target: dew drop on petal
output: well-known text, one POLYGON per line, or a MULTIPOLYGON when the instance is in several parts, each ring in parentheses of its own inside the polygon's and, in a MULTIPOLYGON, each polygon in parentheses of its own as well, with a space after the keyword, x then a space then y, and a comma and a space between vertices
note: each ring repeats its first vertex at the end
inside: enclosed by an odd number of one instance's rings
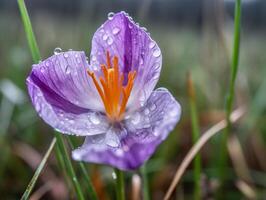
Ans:
POLYGON ((160 50, 159 49, 155 49, 153 52, 153 56, 155 57, 159 57, 161 54, 160 50))
POLYGON ((96 125, 100 123, 100 121, 96 114, 93 114, 89 115, 89 118, 92 123, 96 125))
POLYGON ((178 109, 175 108, 170 111, 170 116, 173 117, 177 116, 178 114, 178 109))
POLYGON ((46 67, 49 67, 49 62, 47 62, 45 63, 46 67))
POLYGON ((91 61, 96 61, 96 59, 97 59, 95 55, 92 55, 91 57, 91 61))
POLYGON ((109 12, 108 15, 108 19, 111 20, 113 19, 114 15, 114 13, 113 12, 109 12))
POLYGON ((68 64, 65 69, 65 73, 68 74, 70 74, 71 70, 70 71, 70 66, 68 64))
POLYGON ((105 33, 102 37, 103 40, 106 41, 108 37, 107 33, 106 35, 105 33))
POLYGON ((68 53, 64 53, 64 57, 67 58, 69 57, 68 53))
POLYGON ((147 28, 145 27, 141 27, 142 30, 146 32, 147 30, 147 28))
POLYGON ((139 123, 141 119, 141 117, 139 113, 137 111, 131 118, 131 122, 135 125, 139 123))
POLYGON ((110 36, 107 41, 107 44, 110 45, 113 43, 113 40, 110 36))
POLYGON ((149 44, 149 48, 151 49, 155 46, 155 42, 153 41, 152 40, 149 44))
POLYGON ((145 108, 144 113, 146 115, 148 115, 150 112, 148 108, 145 108))
POLYGON ((57 55, 61 53, 62 51, 63 50, 59 47, 56 47, 54 50, 54 54, 57 55))
POLYGON ((142 58, 140 58, 140 65, 143 65, 144 62, 142 58))
POLYGON ((151 104, 150 109, 152 111, 154 111, 156 109, 156 105, 155 104, 151 104))
POLYGON ((115 36, 116 35, 120 32, 120 28, 116 27, 112 30, 112 32, 115 36))

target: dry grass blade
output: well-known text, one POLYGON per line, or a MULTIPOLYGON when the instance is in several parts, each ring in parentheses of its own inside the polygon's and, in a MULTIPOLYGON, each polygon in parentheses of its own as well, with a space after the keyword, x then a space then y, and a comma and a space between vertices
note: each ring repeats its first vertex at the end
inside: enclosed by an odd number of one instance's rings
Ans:
MULTIPOLYGON (((202 135, 196 144, 194 145, 193 146, 187 154, 180 166, 177 170, 174 178, 164 198, 164 200, 168 200, 176 187, 181 178, 185 171, 188 166, 196 155, 201 149, 208 140, 217 133, 219 132, 227 126, 227 123, 225 119, 224 119, 210 128, 209 130, 202 134, 202 135)), ((244 113, 244 108, 241 107, 236 110, 230 115, 230 119, 231 123, 232 123, 238 120, 244 113)))
POLYGON ((138 200, 140 199, 141 187, 141 179, 139 175, 138 174, 134 174, 132 177, 132 200, 138 200))
POLYGON ((245 182, 240 180, 239 179, 236 183, 237 188, 244 194, 246 198, 251 199, 249 200, 257 199, 257 196, 255 190, 249 185, 245 182))
POLYGON ((231 135, 227 143, 227 147, 235 170, 238 177, 243 180, 247 182, 251 183, 253 182, 249 172, 247 163, 245 159, 244 155, 240 142, 236 136, 237 135, 231 135))

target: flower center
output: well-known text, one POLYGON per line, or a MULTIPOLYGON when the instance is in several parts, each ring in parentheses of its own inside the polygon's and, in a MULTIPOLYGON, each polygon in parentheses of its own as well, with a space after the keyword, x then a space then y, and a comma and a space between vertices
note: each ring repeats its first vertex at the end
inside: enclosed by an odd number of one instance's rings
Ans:
POLYGON ((99 82, 96 78, 94 72, 87 70, 88 75, 92 78, 94 84, 99 94, 104 105, 105 109, 107 115, 111 121, 120 121, 123 117, 129 97, 133 87, 136 75, 136 71, 130 71, 128 74, 128 80, 126 85, 123 85, 124 78, 124 74, 119 72, 118 61, 118 57, 114 55, 112 62, 110 56, 109 52, 107 50, 106 60, 107 58, 107 65, 101 64, 101 68, 103 75, 99 77, 99 82))

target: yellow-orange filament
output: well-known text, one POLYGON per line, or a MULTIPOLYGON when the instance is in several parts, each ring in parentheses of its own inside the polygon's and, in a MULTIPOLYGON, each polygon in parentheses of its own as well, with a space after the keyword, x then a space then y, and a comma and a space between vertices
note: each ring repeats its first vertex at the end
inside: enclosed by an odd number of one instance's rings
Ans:
POLYGON ((87 71, 88 75, 92 78, 94 84, 100 96, 105 108, 107 115, 111 121, 120 121, 123 117, 124 111, 125 113, 127 103, 133 87, 136 75, 136 71, 130 71, 128 74, 128 80, 126 86, 123 85, 124 77, 124 73, 119 73, 118 59, 115 55, 111 63, 111 58, 109 52, 107 52, 106 59, 106 65, 101 65, 102 74, 99 78, 100 84, 97 80, 94 73, 90 71, 87 71))

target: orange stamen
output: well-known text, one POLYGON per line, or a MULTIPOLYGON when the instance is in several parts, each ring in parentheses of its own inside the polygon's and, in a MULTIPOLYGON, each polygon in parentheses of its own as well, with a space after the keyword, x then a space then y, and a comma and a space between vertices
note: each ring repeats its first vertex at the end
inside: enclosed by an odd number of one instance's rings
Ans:
POLYGON ((124 73, 119 73, 119 64, 118 57, 114 56, 111 63, 110 53, 107 50, 106 59, 106 65, 101 65, 101 69, 103 74, 104 75, 99 77, 100 85, 97 80, 94 73, 89 71, 86 73, 91 77, 96 88, 101 98, 105 108, 107 115, 111 121, 118 121, 122 120, 126 107, 127 103, 133 87, 136 75, 136 71, 129 71, 127 80, 128 78, 127 85, 123 86, 124 77, 124 73))

